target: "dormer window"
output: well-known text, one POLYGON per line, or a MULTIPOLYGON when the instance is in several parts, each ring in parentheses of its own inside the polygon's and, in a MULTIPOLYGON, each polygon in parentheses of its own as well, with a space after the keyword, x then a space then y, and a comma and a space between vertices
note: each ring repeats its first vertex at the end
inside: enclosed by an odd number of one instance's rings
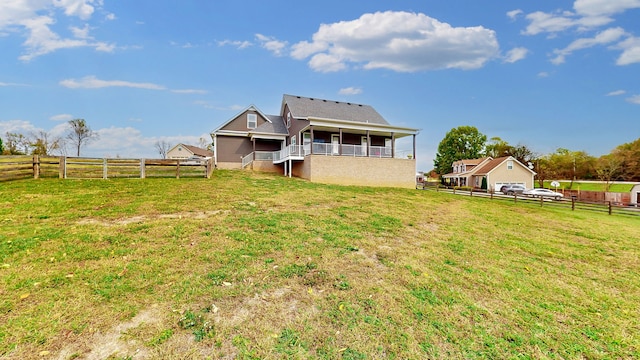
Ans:
POLYGON ((248 114, 247 115, 247 128, 250 129, 255 129, 257 126, 257 115, 255 114, 250 113, 248 114))

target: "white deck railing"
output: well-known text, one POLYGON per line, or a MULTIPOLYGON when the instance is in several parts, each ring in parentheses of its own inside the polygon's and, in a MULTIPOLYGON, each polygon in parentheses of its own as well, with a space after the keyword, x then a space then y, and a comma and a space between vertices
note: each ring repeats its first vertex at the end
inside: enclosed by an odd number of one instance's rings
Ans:
MULTIPOLYGON (((382 158, 392 158, 392 150, 390 147, 378 146, 372 146, 360 145, 342 144, 342 145, 326 143, 313 143, 313 155, 338 156, 365 157, 382 158), (369 154, 366 153, 369 149, 369 154)), ((255 151, 255 160, 279 162, 292 158, 296 158, 300 159, 307 155, 311 155, 311 143, 304 145, 291 145, 281 150, 272 152, 270 151, 255 151)), ((411 159, 411 152, 407 151, 395 151, 395 159, 411 159)), ((252 162, 254 153, 252 153, 243 158, 243 168, 252 162), (245 159, 250 157, 250 158, 245 166, 245 159)))
POLYGON ((254 161, 253 160, 254 153, 253 152, 243 157, 242 158, 242 169, 243 169, 254 161))

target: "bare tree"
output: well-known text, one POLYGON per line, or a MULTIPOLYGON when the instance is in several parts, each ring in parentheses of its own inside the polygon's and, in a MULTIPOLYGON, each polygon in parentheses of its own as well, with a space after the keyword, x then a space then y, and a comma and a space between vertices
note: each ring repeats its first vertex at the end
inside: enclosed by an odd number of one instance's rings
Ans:
POLYGON ((609 191, 611 185, 613 181, 617 179, 620 175, 621 169, 621 161, 617 158, 611 154, 600 156, 596 163, 594 169, 599 180, 605 183, 605 192, 609 191))
POLYGON ((69 133, 67 133, 67 137, 74 146, 77 151, 77 156, 80 156, 81 147, 90 141, 98 138, 98 134, 91 129, 86 123, 84 119, 75 119, 68 122, 71 128, 69 133))
POLYGON ((154 146, 157 151, 162 158, 165 159, 169 150, 171 149, 171 147, 170 143, 164 140, 159 141, 161 140, 155 142, 154 146))
POLYGON ((32 149, 31 153, 34 155, 52 155, 54 151, 59 150, 62 145, 62 140, 58 137, 52 137, 46 132, 42 130, 36 133, 32 133, 31 138, 30 145, 32 149))

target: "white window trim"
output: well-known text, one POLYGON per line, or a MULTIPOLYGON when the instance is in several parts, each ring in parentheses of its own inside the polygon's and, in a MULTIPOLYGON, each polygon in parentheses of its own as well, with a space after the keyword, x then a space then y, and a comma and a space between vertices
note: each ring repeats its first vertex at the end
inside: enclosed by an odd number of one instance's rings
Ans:
POLYGON ((255 129, 257 126, 257 114, 249 113, 247 115, 247 128, 250 129, 255 129), (256 125, 252 126, 251 127, 251 123, 253 123, 256 125))
POLYGON ((294 146, 297 145, 297 139, 296 135, 291 136, 290 145, 294 146))
POLYGON ((507 161, 507 170, 513 170, 514 168, 514 162, 512 160, 508 160, 510 161, 507 161))
POLYGON ((291 124, 291 114, 289 111, 287 114, 287 128, 290 128, 291 124))

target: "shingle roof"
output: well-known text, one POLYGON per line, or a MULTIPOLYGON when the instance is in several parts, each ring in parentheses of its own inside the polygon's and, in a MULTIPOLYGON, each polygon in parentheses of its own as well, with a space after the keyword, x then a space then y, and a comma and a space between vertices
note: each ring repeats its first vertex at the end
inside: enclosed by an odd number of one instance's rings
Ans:
POLYGON ((509 158, 511 158, 511 156, 508 156, 504 157, 493 159, 488 162, 480 168, 473 172, 477 175, 486 174, 490 172, 492 170, 497 167, 503 162, 509 158))
POLYGON ((294 118, 306 118, 310 117, 361 122, 366 123, 390 125, 373 107, 366 105, 313 98, 290 95, 283 95, 283 102, 287 104, 294 118))
POLYGON ((465 159, 457 161, 452 164, 456 165, 455 164, 476 165, 477 165, 481 163, 488 158, 486 157, 482 157, 484 158, 474 159, 465 159))
POLYGON ((189 150, 195 155, 205 157, 211 157, 214 155, 212 151, 205 149, 200 148, 195 146, 183 144, 183 147, 187 148, 189 150))
POLYGON ((288 135, 288 131, 281 116, 271 115, 265 115, 271 122, 266 122, 261 125, 250 132, 271 134, 288 135))

